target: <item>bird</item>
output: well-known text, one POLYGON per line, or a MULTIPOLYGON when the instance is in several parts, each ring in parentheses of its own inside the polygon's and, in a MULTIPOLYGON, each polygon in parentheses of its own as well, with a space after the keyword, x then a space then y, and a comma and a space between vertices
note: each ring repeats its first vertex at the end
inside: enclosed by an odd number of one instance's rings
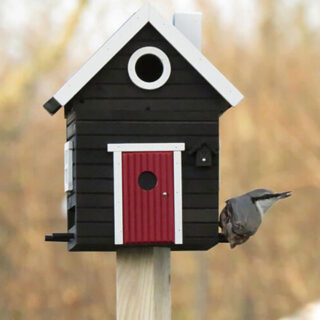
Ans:
POLYGON ((231 249, 245 242, 256 233, 267 210, 275 203, 279 200, 291 196, 291 191, 278 193, 265 189, 256 189, 242 195, 228 199, 224 208, 221 212, 220 217, 219 224, 222 230, 222 232, 228 241, 231 249))

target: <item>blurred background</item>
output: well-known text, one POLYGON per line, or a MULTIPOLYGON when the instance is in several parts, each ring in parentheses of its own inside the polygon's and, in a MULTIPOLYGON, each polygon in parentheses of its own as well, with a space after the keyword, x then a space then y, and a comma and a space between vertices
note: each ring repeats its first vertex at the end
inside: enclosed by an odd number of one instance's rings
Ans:
MULTIPOLYGON (((149 1, 169 20, 175 10, 186 11, 198 10, 203 12, 203 53, 246 97, 238 106, 227 111, 221 118, 221 182, 220 205, 221 209, 226 199, 258 187, 269 188, 276 191, 293 190, 293 196, 271 209, 258 233, 247 243, 231 251, 227 245, 221 244, 207 252, 172 253, 172 278, 173 320, 227 320, 320 319, 318 302, 320 298, 320 211, 320 92, 320 3, 316 0, 196 0, 149 1)), ((126 19, 142 5, 142 0, 121 0, 54 0, 0 0, 0 176, 0 319, 69 319, 87 320, 115 319, 115 253, 68 253, 65 244, 45 243, 43 234, 65 230, 66 222, 63 213, 63 146, 65 139, 65 123, 62 110, 52 118, 41 106, 126 19)))

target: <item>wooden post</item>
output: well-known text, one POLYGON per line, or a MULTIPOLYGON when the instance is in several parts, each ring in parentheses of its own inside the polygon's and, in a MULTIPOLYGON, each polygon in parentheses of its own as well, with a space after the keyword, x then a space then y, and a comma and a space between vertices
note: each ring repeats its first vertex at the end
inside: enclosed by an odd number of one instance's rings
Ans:
POLYGON ((160 247, 146 247, 144 248, 122 248, 117 250, 117 269, 116 273, 117 293, 117 320, 126 320, 130 319, 141 320, 171 320, 171 301, 170 278, 170 248, 160 247))
POLYGON ((195 315, 197 320, 201 320, 208 319, 209 294, 209 285, 208 258, 206 252, 196 251, 194 254, 197 265, 196 283, 195 288, 195 315))

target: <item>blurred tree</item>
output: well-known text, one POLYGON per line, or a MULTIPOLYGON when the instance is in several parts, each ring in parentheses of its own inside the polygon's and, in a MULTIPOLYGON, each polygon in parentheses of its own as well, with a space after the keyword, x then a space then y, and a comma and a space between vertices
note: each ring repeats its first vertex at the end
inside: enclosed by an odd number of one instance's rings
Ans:
MULTIPOLYGON (((204 12, 203 52, 247 96, 239 107, 230 109, 221 118, 221 173, 220 204, 229 197, 256 187, 266 187, 277 190, 293 189, 293 197, 270 212, 258 234, 246 244, 231 252, 224 244, 207 253, 173 253, 173 319, 265 320, 276 319, 319 297, 320 259, 316 249, 320 244, 317 228, 320 223, 319 206, 320 176, 319 169, 320 99, 318 87, 320 82, 320 31, 310 27, 307 15, 311 2, 299 1, 294 2, 269 0, 258 0, 260 10, 255 13, 258 23, 250 39, 244 43, 239 37, 238 28, 242 28, 241 17, 234 13, 233 26, 220 23, 215 1, 195 1, 195 6, 204 12)), ((2 83, 0 90, 0 276, 0 319, 52 320, 59 319, 76 319, 87 320, 115 318, 114 255, 101 253, 70 254, 61 246, 44 244, 43 233, 65 228, 65 222, 60 215, 60 203, 63 196, 62 172, 65 130, 62 112, 50 120, 40 106, 48 97, 44 95, 44 83, 61 82, 66 76, 66 52, 82 13, 88 14, 86 3, 100 9, 101 2, 75 1, 76 7, 59 30, 54 30, 59 36, 50 41, 46 24, 47 16, 38 14, 39 25, 30 20, 23 30, 13 31, 0 24, 1 39, 5 44, 9 39, 22 37, 25 54, 21 60, 11 58, 7 46, 1 46, 0 78, 2 83)), ((105 17, 117 16, 123 5, 111 0, 105 17)), ((125 6, 138 8, 138 0, 126 0, 125 6)), ((86 21, 95 25, 96 16, 90 13, 86 21)), ((0 1, 0 15, 9 1, 0 1)), ((47 0, 46 5, 58 6, 58 2, 47 0)), ((164 1, 153 0, 161 8, 164 1)), ((82 42, 77 48, 84 48, 82 42)))
POLYGON ((39 77, 52 69, 62 59, 74 32, 80 17, 84 9, 88 2, 88 0, 79 0, 75 9, 67 19, 62 29, 61 35, 51 45, 45 46, 41 43, 39 43, 32 48, 32 59, 20 66, 16 66, 12 69, 7 71, 1 87, 0 88, 0 118, 4 120, 1 124, 1 130, 3 131, 12 132, 18 130, 26 116, 25 112, 22 114, 21 119, 17 120, 17 113, 15 109, 18 107, 23 108, 23 103, 27 97, 31 98, 32 94, 31 88, 34 88, 36 82, 39 77))

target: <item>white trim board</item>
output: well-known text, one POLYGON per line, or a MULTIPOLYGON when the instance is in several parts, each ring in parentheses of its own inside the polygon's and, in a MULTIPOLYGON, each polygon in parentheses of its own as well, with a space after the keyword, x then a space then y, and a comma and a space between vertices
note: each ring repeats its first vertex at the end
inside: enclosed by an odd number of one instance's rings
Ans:
POLYGON ((113 152, 113 163, 114 185, 114 240, 116 245, 123 244, 123 201, 122 196, 123 192, 122 183, 122 152, 113 152))
POLYGON ((185 143, 136 143, 138 144, 132 143, 127 143, 129 144, 122 143, 124 144, 108 144, 107 147, 108 152, 115 152, 119 151, 124 152, 136 152, 141 151, 139 152, 148 151, 184 151, 185 149, 185 143))
POLYGON ((53 100, 53 104, 57 105, 51 113, 55 113, 59 108, 69 102, 86 84, 94 76, 134 37, 147 23, 150 23, 193 67, 207 80, 209 84, 219 92, 230 105, 235 106, 242 100, 243 96, 216 68, 198 49, 188 38, 173 25, 161 16, 150 4, 146 3, 144 6, 128 19, 112 37, 107 40, 89 60, 61 87, 47 103, 53 100))
POLYGON ((173 154, 174 176, 174 215, 175 237, 175 244, 183 244, 183 227, 182 204, 182 162, 181 151, 174 151, 173 154))

